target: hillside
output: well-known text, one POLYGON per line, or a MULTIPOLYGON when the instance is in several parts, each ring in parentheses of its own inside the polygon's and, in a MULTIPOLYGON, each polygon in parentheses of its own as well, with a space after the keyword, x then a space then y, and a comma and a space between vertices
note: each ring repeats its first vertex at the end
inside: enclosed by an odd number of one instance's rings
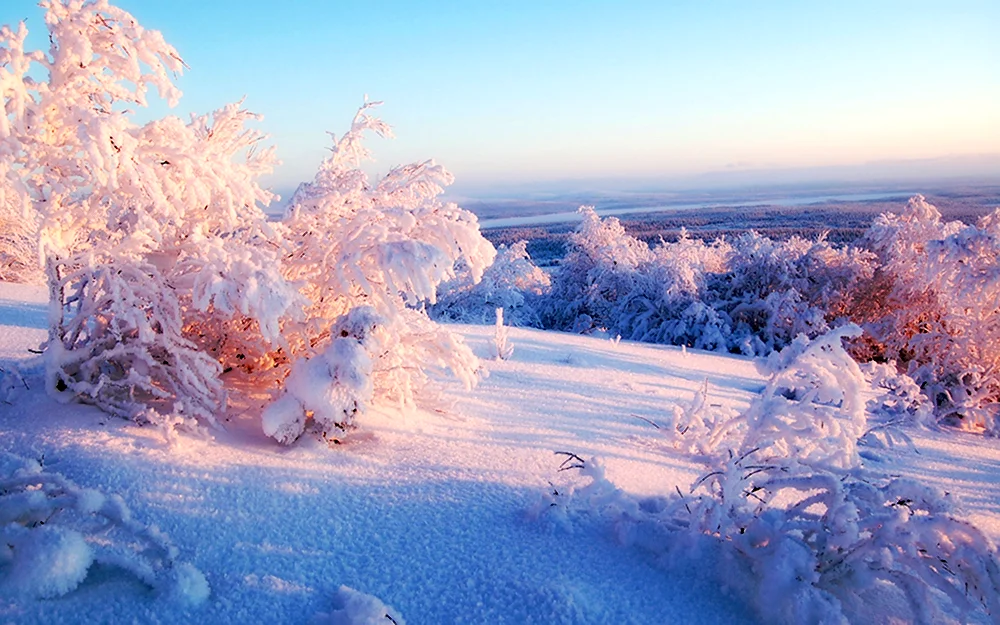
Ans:
MULTIPOLYGON (((407 414, 379 410, 336 446, 307 437, 291 448, 280 447, 261 433, 255 422, 233 413, 211 442, 183 436, 171 446, 156 429, 109 417, 92 407, 56 404, 40 390, 39 370, 28 351, 44 337, 43 289, 3 285, 0 292, 1 356, 6 367, 19 362, 31 390, 15 389, 12 404, 0 406, 0 450, 41 461, 45 470, 60 473, 82 487, 120 494, 138 521, 159 526, 180 549, 180 557, 203 572, 212 590, 207 602, 195 607, 157 595, 122 570, 96 564, 76 590, 56 599, 32 599, 6 591, 0 604, 0 621, 25 623, 92 622, 304 622, 337 609, 337 589, 343 585, 380 598, 410 623, 726 623, 753 622, 752 609, 718 585, 716 573, 689 560, 667 561, 617 540, 598 516, 571 516, 566 524, 538 510, 546 494, 567 480, 557 450, 600 459, 612 483, 635 496, 664 495, 691 484, 701 470, 696 461, 669 443, 655 426, 674 405, 686 405, 706 382, 711 403, 742 411, 765 383, 750 360, 564 334, 512 329, 513 357, 508 361, 486 361, 491 372, 473 391, 446 384, 435 409, 407 414)), ((915 476, 961 496, 974 523, 996 540, 1000 535, 1000 453, 994 441, 963 434, 911 430, 919 454, 904 450, 880 454, 885 470, 915 476)), ((461 333, 484 360, 491 346, 492 327, 460 326, 461 333)), ((872 622, 886 622, 888 614, 868 614, 872 622)))

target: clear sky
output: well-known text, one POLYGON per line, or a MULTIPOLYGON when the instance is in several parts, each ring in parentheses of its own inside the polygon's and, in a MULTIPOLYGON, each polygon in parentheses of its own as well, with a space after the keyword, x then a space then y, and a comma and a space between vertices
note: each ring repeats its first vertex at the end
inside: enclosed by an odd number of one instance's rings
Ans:
MULTIPOLYGON (((889 0, 792 2, 467 0, 463 1, 229 0, 119 0, 147 28, 160 30, 191 67, 178 81, 185 94, 177 113, 205 112, 245 96, 247 107, 266 116, 262 126, 272 137, 283 164, 270 182, 280 190, 310 177, 329 142, 326 131, 343 132, 364 95, 387 102, 379 112, 395 129, 397 140, 373 142, 379 168, 432 157, 453 171, 460 182, 473 186, 594 177, 668 177, 731 169, 807 167, 1000 152, 1000 0, 889 0)), ((0 0, 0 23, 27 19, 37 45, 46 45, 41 12, 31 0, 0 0)))

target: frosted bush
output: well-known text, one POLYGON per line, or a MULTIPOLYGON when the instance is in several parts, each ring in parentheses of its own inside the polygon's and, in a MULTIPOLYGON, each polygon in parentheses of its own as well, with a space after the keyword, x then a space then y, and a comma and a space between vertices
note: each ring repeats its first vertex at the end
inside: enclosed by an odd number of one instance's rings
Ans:
POLYGON ((719 579, 747 599, 764 621, 780 623, 843 623, 865 612, 867 603, 886 591, 901 594, 913 613, 902 617, 922 623, 941 622, 946 603, 963 617, 980 610, 993 618, 1000 613, 1000 568, 995 547, 979 529, 955 516, 955 504, 951 497, 914 481, 880 475, 863 467, 856 440, 864 434, 865 378, 840 343, 861 331, 853 325, 811 341, 802 336, 764 365, 773 372, 767 386, 744 413, 702 435, 708 437, 707 472, 684 493, 679 489, 665 497, 638 499, 619 490, 607 480, 598 462, 590 461, 582 465, 583 484, 558 487, 544 497, 535 512, 547 511, 565 523, 578 513, 597 512, 610 519, 620 540, 649 549, 702 558, 713 552, 719 579))
POLYGON ((998 434, 997 405, 1000 398, 1000 280, 1000 209, 973 225, 941 221, 941 214, 921 196, 915 196, 900 215, 886 214, 878 218, 865 236, 883 260, 887 277, 886 307, 862 308, 858 315, 877 344, 882 358, 894 360, 920 385, 935 407, 939 420, 970 430, 998 434))
POLYGON ((603 329, 631 340, 672 344, 760 356, 787 345, 799 334, 815 337, 829 329, 829 323, 845 314, 855 290, 874 274, 875 255, 856 248, 835 247, 822 237, 810 241, 796 237, 780 243, 751 231, 732 240, 709 243, 691 239, 684 231, 676 243, 664 243, 654 248, 628 235, 616 218, 601 220, 590 207, 583 207, 583 225, 570 237, 570 250, 559 269, 542 310, 545 327, 576 331, 603 329))
POLYGON ((485 324, 489 322, 496 308, 503 308, 508 325, 520 327, 541 327, 541 320, 537 308, 543 295, 550 286, 550 279, 547 273, 532 262, 527 250, 527 241, 521 241, 510 246, 500 245, 495 260, 484 272, 480 281, 476 282, 468 268, 461 264, 456 278, 442 284, 438 291, 437 302, 428 310, 435 319, 457 322, 485 324))
MULTIPOLYGON (((465 267, 473 281, 478 281, 495 256, 495 249, 480 233, 475 215, 437 198, 453 176, 432 160, 396 168, 372 185, 358 166, 369 155, 361 140, 368 130, 387 137, 390 127, 367 112, 379 103, 370 102, 360 109, 349 131, 337 141, 312 182, 301 185, 293 197, 281 225, 285 234, 283 270, 288 281, 298 284, 307 302, 305 319, 285 324, 283 334, 293 355, 314 364, 321 353, 328 360, 344 359, 321 384, 326 389, 346 389, 336 371, 347 372, 352 380, 364 371, 372 379, 364 384, 351 382, 351 391, 338 402, 329 423, 348 428, 354 416, 349 407, 357 400, 359 409, 373 401, 389 401, 401 406, 413 405, 417 394, 429 381, 428 371, 447 370, 469 386, 477 381, 478 361, 461 338, 434 323, 421 308, 426 303, 434 304, 439 284, 455 278, 457 265, 465 267), (378 348, 352 349, 337 343, 341 338, 358 337, 338 323, 353 323, 355 311, 364 309, 363 318, 380 318, 378 348)), ((276 432, 273 423, 285 423, 294 412, 290 397, 303 394, 290 390, 269 413, 267 430, 276 432)), ((305 365, 293 365, 290 382, 305 374, 305 365)), ((297 425, 277 438, 290 443, 288 433, 298 431, 297 425)), ((322 379, 322 371, 312 371, 322 379)))
MULTIPOLYGON (((321 385, 336 395, 349 377, 352 389, 333 412, 342 413, 348 404, 387 401, 409 406, 435 370, 449 369, 467 384, 475 381, 478 362, 461 339, 433 324, 421 309, 461 265, 476 282, 496 254, 481 235, 474 215, 437 198, 452 175, 431 161, 398 167, 372 185, 359 166, 368 154, 361 142, 366 131, 389 135, 389 127, 367 112, 377 103, 366 103, 312 181, 299 187, 282 223, 269 223, 261 208, 274 198, 258 182, 274 163, 273 149, 259 149, 263 134, 246 126, 260 118, 232 104, 185 122, 173 116, 138 125, 132 107, 145 106, 151 89, 173 106, 181 95, 171 80, 185 65, 158 32, 143 29, 129 14, 103 0, 52 0, 43 2, 51 45, 47 53, 25 50, 26 28, 0 30, 0 88, 5 108, 0 131, 0 221, 22 211, 26 241, 38 222, 34 249, 42 256, 50 295, 49 334, 45 347, 47 389, 60 399, 90 402, 113 414, 153 422, 168 430, 217 423, 231 393, 271 393, 281 404, 269 413, 266 428, 290 443, 288 424, 294 398, 304 399, 303 380, 317 381, 321 362, 337 361, 321 385), (384 334, 377 349, 351 349, 330 330, 361 308, 374 310, 384 334), (295 389, 281 392, 286 376, 295 389)), ((325 415, 315 420, 347 428, 352 419, 325 415)), ((317 412, 311 399, 304 412, 317 412)))
POLYGON ((822 237, 812 242, 795 236, 780 243, 751 231, 733 239, 726 272, 713 274, 710 286, 715 308, 728 319, 732 334, 729 340, 731 346, 748 355, 765 355, 788 344, 799 334, 815 337, 829 329, 828 321, 841 314, 854 289, 874 272, 874 258, 872 254, 853 248, 835 248, 822 237))
POLYGON ((629 236, 616 218, 600 219, 592 207, 584 206, 579 209, 583 219, 579 228, 570 237, 568 254, 562 262, 542 311, 544 327, 582 331, 612 327, 614 303, 635 289, 636 269, 652 258, 648 245, 629 236))
POLYGON ((134 520, 129 509, 120 497, 81 488, 60 474, 46 471, 36 462, 7 453, 0 453, 0 588, 8 593, 45 598, 61 596, 75 589, 84 579, 94 563, 122 568, 163 595, 183 603, 196 604, 203 602, 209 594, 209 586, 203 575, 191 565, 178 560, 178 550, 166 536, 154 526, 146 526, 134 520))
POLYGON ((778 457, 792 457, 811 466, 834 470, 845 470, 858 466, 857 440, 865 431, 867 421, 863 391, 868 388, 863 373, 841 344, 843 339, 861 335, 858 326, 848 325, 812 340, 801 334, 791 345, 760 362, 759 368, 771 375, 764 390, 742 414, 715 427, 708 436, 710 449, 734 448, 733 440, 740 440, 741 454, 753 449, 778 457))
POLYGON ((736 569, 725 575, 726 581, 748 594, 764 619, 773 622, 846 622, 843 613, 863 614, 865 593, 879 583, 890 584, 905 597, 917 623, 941 622, 938 591, 962 613, 984 608, 988 614, 999 614, 1000 569, 994 547, 978 529, 952 515, 952 504, 941 492, 905 479, 877 477, 858 473, 843 475, 800 464, 793 459, 762 458, 754 448, 730 460, 696 489, 695 496, 684 501, 692 511, 690 529, 722 540, 735 557, 736 569))
POLYGON ((228 366, 223 354, 205 354, 205 343, 217 344, 224 339, 215 333, 235 319, 246 319, 261 330, 227 338, 232 342, 277 341, 277 322, 294 304, 294 292, 276 278, 278 247, 267 243, 270 232, 259 206, 272 197, 254 181, 273 165, 273 151, 255 149, 263 135, 244 126, 257 117, 231 104, 208 116, 193 116, 187 124, 174 116, 138 125, 129 106, 145 106, 150 88, 173 105, 180 95, 170 79, 184 64, 158 32, 142 29, 131 15, 103 1, 43 2, 51 45, 48 53, 24 50, 24 28, 3 31, 2 54, 10 61, 3 76, 6 112, 0 131, 0 148, 21 175, 17 182, 39 217, 38 244, 50 292, 49 337, 46 345, 47 389, 63 398, 88 401, 116 414, 136 418, 152 405, 209 421, 225 406, 219 371, 228 366), (249 286, 254 282, 267 284, 273 296, 267 299, 249 286))
POLYGON ((582 207, 583 223, 570 239, 570 251, 562 262, 542 307, 544 327, 583 332, 602 329, 631 340, 687 345, 707 349, 726 349, 729 330, 725 322, 712 307, 703 302, 706 273, 723 269, 726 252, 725 243, 709 245, 682 236, 681 241, 651 250, 647 244, 627 235, 617 218, 600 219, 591 207, 582 207))
POLYGON ((664 243, 652 250, 651 258, 635 272, 634 288, 613 305, 610 329, 631 340, 689 346, 701 349, 723 351, 727 349, 731 331, 727 320, 717 312, 707 300, 709 296, 706 281, 710 274, 724 269, 729 247, 721 240, 709 246, 699 240, 692 240, 684 233, 676 243, 664 243))
POLYGON ((66 275, 50 276, 50 288, 57 292, 58 317, 50 330, 50 339, 46 346, 49 391, 64 401, 81 399, 113 414, 139 419, 148 407, 159 403, 191 416, 215 423, 215 415, 225 403, 225 393, 219 378, 220 364, 184 336, 182 312, 176 294, 155 268, 149 265, 109 258, 100 264, 95 262, 66 275))

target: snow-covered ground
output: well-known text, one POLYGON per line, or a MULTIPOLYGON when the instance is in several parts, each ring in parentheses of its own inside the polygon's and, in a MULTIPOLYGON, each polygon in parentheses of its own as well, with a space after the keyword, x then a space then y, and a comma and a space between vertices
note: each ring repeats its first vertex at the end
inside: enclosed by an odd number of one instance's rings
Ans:
MULTIPOLYGON (((436 407, 415 413, 374 412, 338 446, 307 437, 287 448, 264 436, 257 421, 234 413, 210 442, 186 436, 171 447, 156 429, 110 418, 92 407, 58 404, 44 395, 30 351, 44 338, 45 292, 41 288, 0 285, 0 364, 20 363, 30 386, 0 408, 0 450, 31 458, 83 487, 121 495, 138 522, 160 527, 180 549, 180 558, 202 571, 212 589, 208 600, 194 608, 154 593, 132 576, 111 567, 95 565, 79 588, 57 599, 35 599, 0 590, 0 621, 23 623, 133 622, 151 623, 310 622, 363 622, 336 619, 354 593, 338 590, 343 586, 376 596, 409 623, 753 623, 752 611, 717 585, 712 574, 696 562, 664 564, 647 552, 617 544, 606 528, 582 522, 568 527, 531 512, 561 478, 559 451, 600 459, 614 485, 637 495, 665 494, 690 485, 702 468, 673 448, 649 422, 661 419, 676 404, 688 402, 707 380, 709 401, 738 410, 746 407, 765 382, 750 360, 564 334, 511 329, 512 359, 487 362, 490 374, 472 391, 447 383, 436 407)), ((994 540, 1000 539, 1000 447, 997 442, 965 434, 912 431, 919 454, 901 451, 882 461, 887 472, 912 475, 959 495, 966 503, 968 517, 994 540)), ((487 359, 492 347, 493 327, 457 326, 478 355, 487 359)), ((891 607, 871 612, 871 622, 891 622, 891 607)))

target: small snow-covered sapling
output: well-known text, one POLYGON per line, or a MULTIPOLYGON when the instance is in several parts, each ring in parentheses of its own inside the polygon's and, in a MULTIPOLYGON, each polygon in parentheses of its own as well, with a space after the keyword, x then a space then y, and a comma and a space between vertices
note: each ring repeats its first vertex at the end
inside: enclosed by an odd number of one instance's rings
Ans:
POLYGON ((507 360, 513 355, 513 346, 510 344, 508 336, 509 330, 504 324, 504 308, 496 308, 496 314, 494 344, 494 358, 500 360, 507 360))

